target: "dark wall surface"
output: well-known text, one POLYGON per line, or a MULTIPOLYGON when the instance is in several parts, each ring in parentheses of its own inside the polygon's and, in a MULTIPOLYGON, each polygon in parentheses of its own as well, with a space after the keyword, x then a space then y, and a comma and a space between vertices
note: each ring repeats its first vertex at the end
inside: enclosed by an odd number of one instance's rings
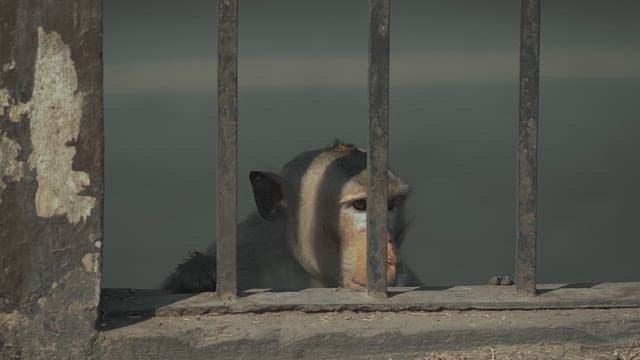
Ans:
MULTIPOLYGON (((402 1, 393 1, 391 25, 391 165, 415 190, 408 208, 413 222, 402 255, 427 285, 484 283, 493 275, 513 272, 515 248, 515 179, 518 91, 519 3, 511 1, 402 1)), ((215 239, 216 40, 215 1, 111 1, 105 2, 106 232, 104 287, 155 287, 190 250, 204 249, 215 239)), ((539 282, 570 282, 640 280, 640 266, 636 265, 640 244, 635 226, 640 198, 637 137, 639 106, 635 98, 640 91, 640 24, 635 17, 640 5, 633 1, 604 2, 596 1, 544 1, 542 11, 540 141, 539 282)), ((365 147, 367 132, 366 74, 367 52, 367 2, 347 1, 244 1, 240 3, 239 122, 240 215, 245 217, 253 208, 247 174, 252 169, 275 170, 299 152, 331 143, 336 137, 365 147)))
POLYGON ((103 188, 102 49, 102 5, 100 0, 24 1, 0 0, 0 136, 0 359, 59 359, 87 359, 97 334, 94 329, 100 292, 102 232, 103 188))

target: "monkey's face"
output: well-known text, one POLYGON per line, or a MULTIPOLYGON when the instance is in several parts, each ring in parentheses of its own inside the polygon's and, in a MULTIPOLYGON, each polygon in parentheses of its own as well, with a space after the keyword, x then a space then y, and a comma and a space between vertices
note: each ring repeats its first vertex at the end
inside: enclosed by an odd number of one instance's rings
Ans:
MULTIPOLYGON (((338 145, 332 148, 301 154, 285 166, 282 176, 260 172, 252 172, 251 179, 258 210, 264 219, 271 221, 284 218, 288 246, 296 260, 318 284, 329 287, 359 288, 366 286, 367 192, 366 152, 349 145, 338 145)), ((388 282, 393 284, 399 263, 398 248, 401 242, 404 226, 402 212, 403 204, 409 188, 389 170, 388 183, 388 220, 387 243, 388 282)))
MULTIPOLYGON (((366 174, 363 173, 345 184, 340 198, 339 209, 338 237, 340 246, 341 266, 341 286, 349 288, 360 288, 366 286, 366 276, 367 253, 366 247, 367 237, 367 207, 366 184, 366 174)), ((398 247, 400 242, 401 231, 404 225, 402 213, 406 192, 398 192, 400 188, 407 189, 390 173, 389 182, 389 187, 387 241, 387 281, 391 284, 395 279, 399 261, 398 247)))

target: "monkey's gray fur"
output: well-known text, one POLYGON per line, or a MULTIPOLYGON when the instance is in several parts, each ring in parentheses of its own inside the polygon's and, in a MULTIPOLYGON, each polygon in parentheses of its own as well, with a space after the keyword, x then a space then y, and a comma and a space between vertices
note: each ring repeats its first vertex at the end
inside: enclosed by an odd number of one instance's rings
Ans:
MULTIPOLYGON (((320 260, 326 268, 323 274, 313 273, 295 250, 296 244, 307 240, 297 238, 291 229, 301 222, 293 205, 301 203, 301 197, 311 196, 305 193, 301 194, 303 178, 323 153, 340 153, 340 157, 329 158, 322 174, 321 191, 329 191, 318 196, 319 201, 336 198, 340 188, 359 174, 366 173, 366 153, 352 145, 336 141, 333 146, 302 153, 286 164, 279 175, 256 171, 250 174, 254 195, 258 211, 252 213, 238 225, 238 289, 243 290, 254 288, 269 288, 283 290, 294 290, 322 286, 333 287, 342 286, 340 276, 335 274, 332 267, 339 268, 343 259, 330 259, 336 250, 322 250, 320 260)), ((203 252, 193 252, 165 281, 162 287, 178 292, 215 291, 215 245, 203 252)), ((326 212, 318 211, 316 222, 321 224, 322 236, 321 247, 334 248, 336 219, 328 220, 324 218, 326 212)), ((403 262, 399 260, 395 276, 389 286, 420 286, 420 282, 415 275, 403 262)), ((398 208, 398 224, 391 235, 397 247, 401 245, 406 227, 402 214, 398 208)), ((390 173, 400 187, 408 188, 390 173)))

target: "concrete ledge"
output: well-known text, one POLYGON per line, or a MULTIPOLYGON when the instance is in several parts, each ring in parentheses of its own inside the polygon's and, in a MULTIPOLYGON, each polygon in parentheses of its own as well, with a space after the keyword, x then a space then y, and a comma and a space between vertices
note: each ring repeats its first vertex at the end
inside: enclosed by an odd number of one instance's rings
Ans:
POLYGON ((334 311, 431 311, 454 310, 492 310, 606 308, 640 307, 640 282, 622 283, 578 284, 552 284, 539 286, 539 295, 533 297, 516 294, 514 286, 462 286, 435 289, 391 288, 389 299, 375 299, 361 291, 346 289, 315 288, 294 292, 275 292, 263 290, 256 290, 243 293, 235 300, 220 299, 214 293, 190 294, 172 294, 156 290, 103 289, 102 313, 110 317, 116 317, 124 315, 147 315, 164 316, 199 315, 211 313, 258 313, 274 311, 298 311, 311 312, 334 311))
MULTIPOLYGON (((490 346, 497 349, 501 346, 510 354, 520 347, 543 344, 544 358, 565 358, 568 353, 583 346, 599 347, 626 346, 640 340, 640 283, 604 283, 600 284, 560 284, 539 286, 540 293, 537 297, 518 296, 512 286, 464 286, 436 289, 391 289, 389 299, 374 299, 359 291, 344 289, 309 289, 297 292, 247 291, 234 300, 224 300, 211 293, 195 294, 172 294, 156 290, 105 289, 103 293, 99 339, 96 345, 96 358, 101 359, 325 359, 417 359, 424 359, 434 351, 470 350, 490 346)), ((483 358, 472 352, 469 358, 483 358)), ((539 358, 534 355, 520 358, 539 358)))
POLYGON ((405 312, 337 312, 319 313, 287 312, 255 314, 194 315, 145 318, 141 316, 129 316, 107 320, 99 325, 107 330, 101 331, 96 348, 96 358, 101 359, 292 359, 306 358, 311 359, 423 359, 433 352, 515 344, 555 344, 566 348, 566 343, 575 344, 578 350, 583 346, 628 346, 640 338, 640 308, 605 309, 546 310, 405 312))

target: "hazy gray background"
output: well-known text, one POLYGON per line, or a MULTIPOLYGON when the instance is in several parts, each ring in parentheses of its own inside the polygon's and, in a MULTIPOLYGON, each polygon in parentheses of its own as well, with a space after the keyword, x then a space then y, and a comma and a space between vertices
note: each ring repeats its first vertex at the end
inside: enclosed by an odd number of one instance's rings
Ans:
MULTIPOLYGON (((519 1, 424 1, 394 0, 392 5, 391 126, 391 165, 415 190, 408 209, 413 221, 402 254, 427 285, 485 283, 492 274, 512 274, 515 248, 515 143, 517 134, 519 1)), ((216 1, 107 0, 104 4, 105 18, 106 227, 105 232, 104 287, 154 288, 190 250, 204 249, 215 240, 216 74, 216 1)), ((640 238, 638 234, 640 168, 638 162, 640 71, 640 4, 636 1, 554 1, 543 1, 542 20, 540 147, 539 280, 544 282, 640 280, 640 238)), ((240 217, 253 210, 248 175, 250 169, 276 170, 298 152, 330 144, 335 138, 367 146, 367 1, 242 1, 240 5, 239 122, 240 217)))

